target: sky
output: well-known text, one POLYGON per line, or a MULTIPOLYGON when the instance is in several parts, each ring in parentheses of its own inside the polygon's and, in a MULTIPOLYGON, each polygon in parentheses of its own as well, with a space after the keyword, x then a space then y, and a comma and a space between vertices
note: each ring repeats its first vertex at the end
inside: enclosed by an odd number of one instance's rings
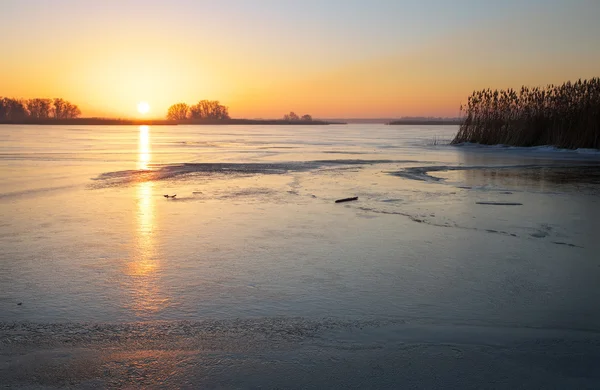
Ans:
POLYGON ((137 117, 137 103, 147 101, 151 108, 147 116, 164 117, 169 106, 178 102, 194 103, 202 99, 217 100, 229 107, 232 117, 259 118, 278 118, 291 111, 319 118, 387 118, 407 116, 458 116, 460 104, 477 88, 517 88, 523 85, 538 86, 600 76, 600 1, 596 0, 453 0, 195 0, 114 0, 92 1, 68 0, 0 0, 0 96, 24 98, 60 96, 80 106, 84 116, 137 117))

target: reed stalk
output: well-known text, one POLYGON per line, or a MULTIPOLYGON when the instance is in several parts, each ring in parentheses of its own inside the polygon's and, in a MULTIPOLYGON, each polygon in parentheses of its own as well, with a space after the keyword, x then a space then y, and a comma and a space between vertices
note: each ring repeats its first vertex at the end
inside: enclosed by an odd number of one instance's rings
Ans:
POLYGON ((534 146, 549 145, 567 149, 586 148, 600 149, 600 78, 593 78, 589 80, 579 80, 573 83, 567 82, 561 85, 549 85, 544 88, 530 88, 523 86, 518 92, 512 89, 496 90, 487 89, 473 92, 465 106, 461 106, 461 113, 464 119, 457 134, 452 143, 475 143, 491 145, 501 144, 513 146, 534 146))

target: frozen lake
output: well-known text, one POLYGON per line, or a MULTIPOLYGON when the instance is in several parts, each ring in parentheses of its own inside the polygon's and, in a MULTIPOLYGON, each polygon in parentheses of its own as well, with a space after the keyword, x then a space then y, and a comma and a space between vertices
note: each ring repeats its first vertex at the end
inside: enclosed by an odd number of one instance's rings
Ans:
MULTIPOLYGON (((251 321, 250 328, 277 317, 279 330, 308 324, 357 324, 369 342, 390 338, 399 343, 475 344, 512 343, 523 338, 534 345, 538 338, 550 339, 548 350, 568 353, 569 347, 555 345, 555 340, 571 340, 571 348, 599 363, 598 352, 589 343, 597 343, 600 330, 600 152, 446 145, 458 129, 453 126, 393 126, 364 124, 332 126, 192 126, 120 127, 0 126, 0 318, 5 334, 14 337, 12 322, 35 324, 23 331, 31 335, 39 325, 88 323, 107 324, 102 333, 126 323, 165 323, 179 330, 180 320, 196 324, 202 321, 251 321), (358 201, 336 204, 336 199, 356 196, 358 201), (386 332, 369 331, 371 325, 386 332)), ((326 340, 341 343, 348 337, 328 333, 326 340)), ((563 382, 567 385, 597 385, 598 376, 591 382, 563 382)), ((592 371, 581 367, 578 377, 590 377, 592 371)), ((393 388, 398 381, 376 383, 393 388)), ((474 352, 472 362, 482 358, 474 352)), ((547 372, 558 372, 550 364, 547 372)))

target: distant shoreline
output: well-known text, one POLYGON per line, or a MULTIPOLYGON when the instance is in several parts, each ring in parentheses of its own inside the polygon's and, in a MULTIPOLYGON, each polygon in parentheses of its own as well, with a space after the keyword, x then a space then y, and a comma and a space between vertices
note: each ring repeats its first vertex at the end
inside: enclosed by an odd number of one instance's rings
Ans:
POLYGON ((342 119, 327 120, 295 121, 288 121, 281 119, 228 119, 218 120, 214 119, 198 120, 186 120, 178 121, 162 119, 129 119, 107 118, 93 118, 53 119, 54 118, 43 119, 32 119, 9 121, 0 121, 0 125, 110 125, 136 125, 134 126, 145 125, 158 126, 169 125, 173 126, 180 125, 345 125, 349 123, 378 123, 390 125, 459 125, 463 122, 459 119, 402 119, 390 121, 382 121, 365 119, 360 122, 356 122, 356 119, 346 121, 342 119))
POLYGON ((327 125, 346 124, 345 122, 314 120, 308 121, 288 121, 280 119, 235 119, 213 120, 189 120, 179 121, 155 119, 122 119, 100 118, 50 119, 46 119, 13 121, 0 121, 0 124, 15 125, 149 125, 153 126, 170 125, 327 125))
POLYGON ((395 120, 386 124, 391 125, 461 125, 463 121, 460 119, 451 119, 429 120, 401 119, 399 120, 395 120))

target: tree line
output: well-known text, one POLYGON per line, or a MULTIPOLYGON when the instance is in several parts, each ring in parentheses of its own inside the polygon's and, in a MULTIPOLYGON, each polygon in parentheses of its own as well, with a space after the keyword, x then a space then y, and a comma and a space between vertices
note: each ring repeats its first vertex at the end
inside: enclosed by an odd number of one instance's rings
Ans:
POLYGON ((225 120, 230 118, 227 106, 222 105, 219 101, 203 100, 194 105, 189 105, 182 102, 171 105, 167 112, 167 119, 176 121, 193 120, 201 120, 205 119, 214 120, 225 120))
MULTIPOLYGON (((196 120, 226 120, 230 119, 228 106, 221 105, 219 101, 213 100, 202 100, 193 106, 182 102, 171 105, 168 109, 166 117, 169 120, 177 121, 196 120)), ((283 116, 283 120, 287 122, 304 122, 313 121, 312 115, 307 114, 300 116, 293 111, 283 116)))
POLYGON ((45 98, 23 99, 17 99, 4 97, 0 97, 0 121, 18 121, 31 119, 35 120, 44 119, 68 119, 77 118, 82 114, 77 105, 60 98, 51 99, 45 98))
POLYGON ((290 122, 305 121, 312 121, 312 116, 308 114, 306 114, 300 117, 293 111, 288 114, 284 115, 283 120, 290 122))

